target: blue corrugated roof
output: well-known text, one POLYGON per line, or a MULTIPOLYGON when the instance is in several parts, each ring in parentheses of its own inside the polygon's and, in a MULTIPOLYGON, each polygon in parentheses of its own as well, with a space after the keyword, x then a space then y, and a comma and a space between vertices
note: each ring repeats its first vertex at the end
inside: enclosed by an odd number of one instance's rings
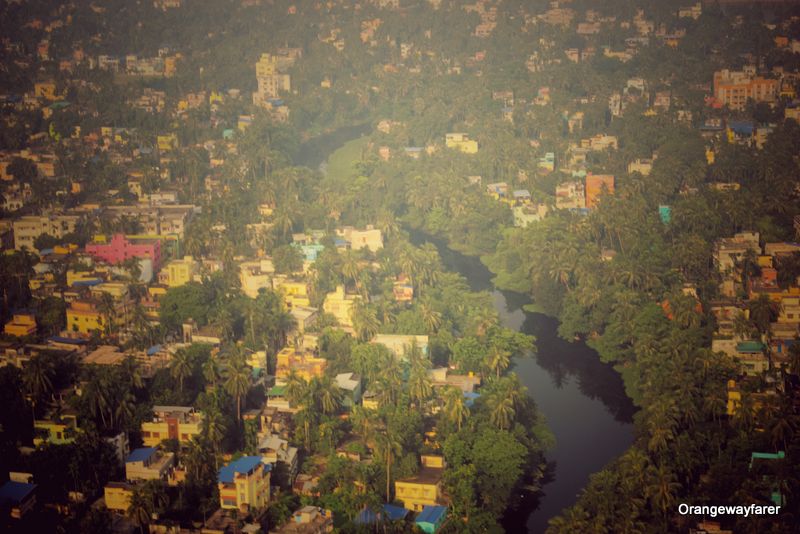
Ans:
POLYGON ((157 344, 147 349, 146 355, 151 356, 155 354, 161 350, 161 345, 157 344))
POLYGON ((95 279, 73 281, 72 286, 76 286, 83 287, 93 286, 101 284, 103 280, 99 278, 95 279))
POLYGON ((404 519, 410 511, 405 508, 389 504, 384 504, 383 508, 388 518, 393 521, 400 520, 404 519))
MULTIPOLYGON (((262 458, 259 456, 245 456, 223 467, 219 470, 218 477, 219 482, 224 483, 233 483, 235 473, 246 474, 250 472, 262 462, 262 458)), ((267 471, 271 469, 271 464, 264 464, 267 471)))
POLYGON ((384 518, 390 521, 396 521, 404 519, 410 511, 402 507, 389 504, 383 504, 383 514, 376 513, 372 510, 365 507, 358 515, 355 520, 355 524, 373 524, 378 522, 383 518, 384 518))
POLYGON ((423 523, 437 524, 446 514, 447 510, 447 506, 429 506, 425 505, 423 511, 419 515, 416 520, 417 523, 423 523))
POLYGON ((139 448, 132 451, 126 460, 126 463, 137 462, 144 461, 149 458, 155 453, 157 449, 153 447, 147 447, 145 448, 139 448))
POLYGON ((0 489, 0 503, 5 503, 9 502, 14 503, 20 503, 37 487, 35 484, 31 484, 12 481, 7 481, 0 489))

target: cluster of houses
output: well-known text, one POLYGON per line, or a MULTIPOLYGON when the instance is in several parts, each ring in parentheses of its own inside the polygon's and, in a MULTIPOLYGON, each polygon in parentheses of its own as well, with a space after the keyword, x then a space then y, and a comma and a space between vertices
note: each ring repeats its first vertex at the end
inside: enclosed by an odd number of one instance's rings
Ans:
MULTIPOLYGON (((727 414, 735 418, 741 409, 759 410, 765 403, 780 397, 790 398, 795 410, 800 407, 800 380, 792 366, 791 356, 800 335, 800 279, 779 279, 779 272, 787 267, 786 259, 800 253, 800 244, 792 242, 762 242, 758 232, 745 231, 717 241, 714 248, 714 259, 720 276, 719 299, 711 303, 711 311, 716 320, 716 329, 712 339, 712 351, 724 354, 736 363, 739 373, 738 378, 730 380, 727 385, 727 414), (753 402, 749 407, 743 407, 743 396, 745 391, 753 402)), ((782 458, 785 452, 774 453, 753 452, 751 463, 765 463, 782 458)), ((776 477, 771 499, 776 506, 785 505, 785 496, 781 492, 776 477)), ((795 226, 800 228, 800 218, 796 218, 795 226)))

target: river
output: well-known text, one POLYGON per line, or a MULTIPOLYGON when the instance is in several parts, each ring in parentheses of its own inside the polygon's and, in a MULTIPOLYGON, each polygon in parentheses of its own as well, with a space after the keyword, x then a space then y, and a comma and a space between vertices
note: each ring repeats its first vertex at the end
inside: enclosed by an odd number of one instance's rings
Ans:
POLYGON ((518 293, 499 291, 493 287, 490 272, 479 260, 448 249, 441 241, 416 234, 411 239, 418 244, 427 240, 436 245, 446 267, 465 276, 474 291, 491 291, 496 309, 504 326, 535 336, 537 351, 532 357, 514 359, 513 368, 544 416, 556 440, 555 447, 547 453, 549 472, 542 491, 524 495, 519 507, 508 512, 502 522, 507 532, 541 533, 546 529, 548 520, 576 502, 576 497, 591 475, 625 451, 633 441, 632 417, 636 409, 625 393, 621 378, 610 366, 600 362, 598 354, 581 342, 567 342, 557 336, 557 320, 542 314, 525 312, 522 307, 531 299, 518 293))
MULTIPOLYGON (((515 358, 513 368, 544 416, 556 440, 555 447, 548 452, 548 475, 541 492, 523 494, 520 506, 508 512, 501 522, 508 533, 526 532, 538 534, 545 531, 549 519, 574 503, 580 490, 587 484, 590 475, 624 452, 633 441, 632 415, 636 410, 625 393, 621 378, 610 366, 600 362, 597 353, 581 342, 568 342, 558 337, 556 320, 542 314, 525 312, 522 307, 531 301, 526 295, 496 290, 491 282, 491 274, 478 258, 466 256, 451 250, 441 241, 412 231, 412 240, 416 245, 428 240, 436 245, 446 268, 464 275, 473 291, 491 291, 495 307, 504 325, 536 337, 537 352, 529 358, 515 358)), ((370 127, 366 124, 340 129, 307 141, 302 146, 296 164, 323 168, 328 155, 351 139, 369 133, 370 127)))

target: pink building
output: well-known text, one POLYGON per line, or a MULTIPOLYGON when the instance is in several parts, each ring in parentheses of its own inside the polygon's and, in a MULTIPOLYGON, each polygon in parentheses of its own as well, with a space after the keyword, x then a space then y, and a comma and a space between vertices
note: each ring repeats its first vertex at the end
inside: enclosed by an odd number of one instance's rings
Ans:
POLYGON ((157 240, 130 240, 121 234, 115 234, 109 243, 103 244, 86 244, 86 252, 93 257, 104 261, 111 264, 117 264, 131 258, 151 258, 153 265, 153 271, 157 270, 160 266, 161 256, 161 242, 157 240))

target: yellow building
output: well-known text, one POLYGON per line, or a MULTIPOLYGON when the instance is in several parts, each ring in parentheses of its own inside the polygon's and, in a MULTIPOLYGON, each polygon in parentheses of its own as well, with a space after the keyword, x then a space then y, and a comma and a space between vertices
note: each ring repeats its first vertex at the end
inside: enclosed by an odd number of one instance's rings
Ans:
POLYGON ((160 135, 157 136, 157 147, 160 152, 168 152, 173 150, 178 147, 178 139, 176 133, 170 133, 172 134, 160 135))
POLYGON ((133 493, 133 486, 123 482, 109 482, 104 488, 104 497, 106 509, 122 513, 126 513, 130 505, 131 498, 133 493))
POLYGON ((192 256, 184 256, 183 259, 170 261, 162 270, 159 276, 160 281, 170 287, 179 287, 193 280, 198 270, 198 263, 194 260, 192 256))
POLYGON ((478 145, 477 141, 471 140, 467 133, 447 133, 445 137, 445 143, 448 148, 453 148, 459 150, 464 153, 473 154, 478 152, 478 145))
POLYGON ((36 333, 37 329, 37 323, 34 315, 30 313, 16 313, 12 315, 12 320, 5 324, 4 329, 4 334, 20 337, 32 335, 36 333))
POLYGON ((281 292, 284 296, 285 305, 289 308, 293 308, 297 306, 305 307, 310 306, 310 302, 308 292, 308 287, 307 282, 291 280, 284 277, 275 277, 273 280, 273 289, 281 292))
POLYGON ((104 327, 104 317, 99 310, 97 302, 93 301, 86 300, 82 301, 76 301, 72 302, 67 310, 67 328, 71 331, 87 335, 96 330, 101 332, 104 327))
POLYGON ((727 407, 726 412, 728 416, 733 416, 741 405, 741 398, 742 400, 741 392, 738 388, 735 380, 729 380, 727 387, 727 407))
POLYGON ((203 418, 202 413, 196 412, 192 407, 176 406, 161 406, 155 405, 153 409, 154 415, 151 421, 142 422, 142 436, 144 445, 150 447, 158 446, 164 439, 175 439, 183 445, 187 444, 194 436, 198 436, 201 432, 201 427, 203 418))
POLYGON ((327 363, 326 359, 317 357, 311 352, 297 352, 294 347, 285 347, 277 354, 276 373, 276 378, 281 379, 286 378, 293 372, 307 381, 309 381, 314 377, 323 377, 327 363))
POLYGON ((345 293, 344 286, 337 286, 336 291, 327 294, 323 306, 324 312, 331 314, 335 317, 339 325, 347 327, 352 327, 352 309, 356 301, 359 297, 356 295, 349 295, 345 293))
POLYGON ((218 477, 218 485, 220 496, 220 506, 224 509, 236 509, 242 511, 263 509, 268 503, 270 498, 270 491, 271 465, 263 463, 261 456, 245 456, 219 469, 218 477))
POLYGON ((60 445, 74 442, 76 435, 79 430, 77 424, 77 416, 74 414, 64 414, 57 418, 34 421, 34 436, 33 443, 37 447, 46 443, 56 444, 60 445))
POLYGON ((422 466, 417 475, 404 479, 395 481, 395 494, 396 500, 401 501, 405 508, 416 512, 422 511, 425 506, 433 506, 441 503, 441 482, 445 465, 443 457, 431 455, 422 455, 421 460, 422 466))
POLYGON ((271 259, 265 259, 253 261, 247 261, 240 263, 239 268, 240 269, 239 278, 242 292, 250 298, 257 298, 260 289, 268 288, 272 288, 272 277, 274 273, 274 268, 271 259))
POLYGON ((56 91, 56 86, 55 82, 49 81, 44 82, 39 82, 35 83, 34 88, 34 93, 35 97, 50 101, 58 100, 62 98, 56 91))

